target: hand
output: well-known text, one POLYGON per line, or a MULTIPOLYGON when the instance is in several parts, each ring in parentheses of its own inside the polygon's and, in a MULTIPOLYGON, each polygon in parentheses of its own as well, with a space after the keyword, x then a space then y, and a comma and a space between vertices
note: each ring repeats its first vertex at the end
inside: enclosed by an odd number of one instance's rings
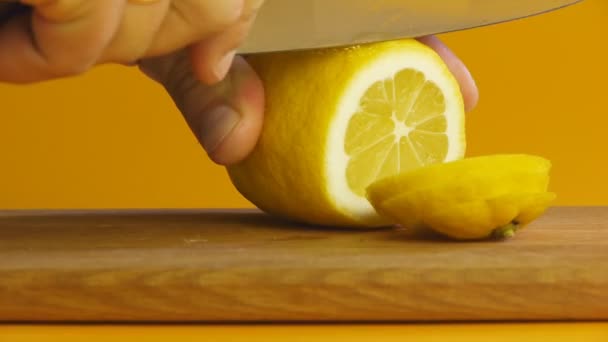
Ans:
MULTIPOLYGON (((143 71, 166 88, 200 142, 214 161, 221 164, 235 163, 247 156, 254 147, 262 127, 263 115, 263 90, 261 82, 244 60, 239 57, 234 58, 234 52, 247 35, 263 0, 20 0, 25 4, 32 6, 34 10, 13 17, 0 27, 0 81, 19 83, 34 82, 80 74, 97 65, 107 63, 138 64, 143 71)), ((477 101, 477 88, 465 66, 436 37, 419 38, 442 56, 460 83, 467 109, 472 109, 477 101)))
POLYGON ((33 82, 80 74, 99 64, 110 63, 133 64, 145 58, 165 55, 186 47, 192 59, 197 60, 195 74, 201 80, 210 84, 222 80, 231 64, 235 49, 244 38, 263 0, 19 0, 23 4, 30 6, 32 10, 15 15, 0 26, 0 81, 20 83, 33 82))

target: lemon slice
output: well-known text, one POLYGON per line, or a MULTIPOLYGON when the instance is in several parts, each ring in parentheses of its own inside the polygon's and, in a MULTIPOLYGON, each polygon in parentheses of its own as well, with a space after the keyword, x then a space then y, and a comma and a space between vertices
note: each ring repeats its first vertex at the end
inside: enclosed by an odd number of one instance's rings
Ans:
POLYGON ((518 154, 516 155, 491 155, 468 158, 450 162, 422 167, 410 172, 392 176, 380 180, 370 185, 367 192, 370 200, 379 213, 406 228, 421 227, 429 228, 450 237, 462 240, 471 239, 479 239, 495 236, 503 237, 513 235, 516 229, 520 229, 541 215, 555 198, 555 194, 548 191, 551 165, 551 161, 538 156, 518 154))
POLYGON ((428 165, 462 158, 465 151, 464 106, 458 83, 440 57, 431 49, 415 40, 403 40, 343 48, 252 55, 248 59, 263 81, 266 95, 265 119, 262 134, 254 151, 246 160, 227 169, 232 181, 243 195, 261 209, 276 215, 314 224, 369 227, 389 224, 376 211, 366 197, 366 188, 376 180, 428 165))

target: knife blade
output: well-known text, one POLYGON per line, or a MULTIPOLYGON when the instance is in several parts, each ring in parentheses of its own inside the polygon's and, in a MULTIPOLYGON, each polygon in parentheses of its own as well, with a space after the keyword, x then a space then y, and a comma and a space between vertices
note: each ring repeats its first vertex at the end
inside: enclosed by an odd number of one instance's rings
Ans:
MULTIPOLYGON (((248 36, 237 52, 247 54, 277 51, 309 49, 360 44, 380 41, 409 38, 468 29, 495 24, 541 14, 563 8, 584 1, 582 0, 305 0, 266 0, 260 11, 248 36)), ((0 0, 0 24, 5 19, 25 8, 15 0, 0 0)))
POLYGON ((249 35, 238 51, 245 54, 276 51, 308 49, 359 44, 380 41, 416 37, 479 27, 513 20, 549 12, 583 1, 584 0, 306 0, 266 0, 259 13, 249 35))

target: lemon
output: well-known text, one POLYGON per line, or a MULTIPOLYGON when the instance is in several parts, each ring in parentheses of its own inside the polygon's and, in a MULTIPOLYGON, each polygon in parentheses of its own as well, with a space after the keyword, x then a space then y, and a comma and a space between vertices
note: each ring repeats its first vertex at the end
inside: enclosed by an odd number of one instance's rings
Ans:
POLYGON ((428 165, 457 160, 465 155, 464 106, 458 83, 440 57, 430 48, 415 40, 402 40, 339 48, 258 54, 249 56, 248 60, 260 76, 265 87, 266 101, 264 125, 261 136, 253 152, 241 163, 228 167, 228 173, 237 190, 259 208, 274 215, 314 224, 359 227, 385 226, 391 222, 379 215, 366 196, 366 188, 377 180, 428 165))
POLYGON ((547 208, 555 197, 554 193, 547 191, 549 180, 550 162, 544 158, 528 155, 490 155, 459 160, 420 168, 414 171, 382 179, 369 186, 368 193, 371 202, 381 214, 407 228, 423 227, 432 229, 449 237, 461 240, 488 238, 492 236, 505 237, 513 235, 515 231, 524 227, 544 213, 547 208))

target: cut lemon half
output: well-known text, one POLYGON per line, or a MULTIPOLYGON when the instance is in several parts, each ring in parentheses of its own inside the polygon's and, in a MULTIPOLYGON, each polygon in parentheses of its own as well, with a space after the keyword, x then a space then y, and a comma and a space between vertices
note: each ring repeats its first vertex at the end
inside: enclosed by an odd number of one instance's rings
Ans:
POLYGON ((464 106, 458 83, 440 57, 430 48, 415 40, 403 40, 351 47, 252 55, 248 59, 263 81, 266 95, 266 105, 263 131, 256 147, 246 160, 227 168, 232 182, 241 193, 259 208, 273 214, 313 224, 368 227, 388 224, 375 210, 366 197, 366 188, 376 180, 428 165, 463 158, 465 149, 464 106))

